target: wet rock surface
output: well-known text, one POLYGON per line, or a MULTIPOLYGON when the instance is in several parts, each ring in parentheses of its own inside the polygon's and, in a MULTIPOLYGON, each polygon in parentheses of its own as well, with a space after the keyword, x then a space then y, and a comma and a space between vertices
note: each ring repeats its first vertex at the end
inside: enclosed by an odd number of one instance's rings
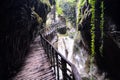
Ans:
POLYGON ((34 39, 38 33, 42 26, 43 22, 45 22, 46 16, 48 12, 49 8, 46 4, 44 4, 38 0, 5 0, 0 2, 0 37, 0 80, 7 80, 11 79, 11 77, 15 76, 20 70, 21 67, 24 61, 25 57, 27 54, 30 44, 34 39), (37 14, 32 14, 33 12, 33 11, 37 14), (34 6, 34 11, 33 9, 34 6), (37 21, 39 20, 40 22, 37 21))
MULTIPOLYGON (((105 21, 104 28, 104 32, 103 47, 103 51, 102 55, 99 51, 100 43, 101 38, 100 40, 100 31, 98 26, 100 25, 99 20, 101 18, 97 17, 100 16, 99 12, 100 8, 98 7, 99 5, 96 6, 96 26, 97 24, 95 31, 95 51, 96 53, 95 58, 95 62, 97 65, 99 69, 98 71, 101 75, 102 72, 105 72, 105 77, 110 79, 111 80, 116 80, 120 79, 120 68, 119 70, 120 61, 119 63, 120 57, 119 59, 120 55, 120 50, 119 43, 120 45, 119 39, 120 41, 119 36, 120 38, 119 34, 120 30, 119 27, 120 25, 119 20, 120 16, 118 11, 119 5, 120 7, 119 2, 119 0, 105 0, 104 3, 104 7, 105 7, 104 11, 105 13, 104 17, 105 21)), ((86 17, 84 15, 84 18, 82 22, 79 26, 79 30, 81 31, 84 41, 87 46, 87 48, 91 49, 90 48, 91 44, 90 26, 91 28, 90 23, 90 18, 91 16, 90 15, 86 17)), ((97 3, 95 4, 99 4, 99 1, 98 0, 96 1, 97 3)))

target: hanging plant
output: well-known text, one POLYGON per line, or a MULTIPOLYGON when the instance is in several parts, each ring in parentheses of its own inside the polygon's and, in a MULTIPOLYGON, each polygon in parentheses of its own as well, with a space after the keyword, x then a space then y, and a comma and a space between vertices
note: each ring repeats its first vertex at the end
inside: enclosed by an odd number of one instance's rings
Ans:
POLYGON ((87 0, 80 0, 76 3, 77 5, 77 10, 78 8, 77 17, 76 24, 79 24, 81 17, 82 16, 84 15, 81 15, 81 7, 85 5, 86 1, 87 0))
POLYGON ((91 56, 93 57, 95 54, 95 0, 90 0, 91 8, 91 15, 92 13, 91 20, 91 30, 90 28, 91 36, 91 56))
MULTIPOLYGON (((90 44, 91 50, 90 63, 90 72, 92 72, 93 68, 93 64, 95 53, 95 6, 96 0, 91 0, 89 1, 91 5, 91 12, 92 16, 91 17, 91 27, 90 31, 91 35, 91 46, 90 44)), ((90 78, 92 80, 93 80, 92 74, 90 78)))
POLYGON ((104 3, 105 2, 101 1, 101 14, 100 18, 101 18, 100 22, 100 26, 101 36, 101 44, 99 48, 99 50, 101 54, 102 57, 103 49, 103 43, 104 31, 104 3))
POLYGON ((63 13, 63 11, 61 7, 60 8, 61 3, 62 2, 57 0, 56 5, 56 11, 58 15, 64 14, 63 13))

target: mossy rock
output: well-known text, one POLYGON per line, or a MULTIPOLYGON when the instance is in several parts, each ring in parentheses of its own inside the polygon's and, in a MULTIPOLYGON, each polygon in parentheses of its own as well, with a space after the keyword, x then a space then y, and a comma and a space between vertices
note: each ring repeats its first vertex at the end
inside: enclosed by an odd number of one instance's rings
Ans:
POLYGON ((89 80, 87 77, 83 77, 82 80, 89 80))

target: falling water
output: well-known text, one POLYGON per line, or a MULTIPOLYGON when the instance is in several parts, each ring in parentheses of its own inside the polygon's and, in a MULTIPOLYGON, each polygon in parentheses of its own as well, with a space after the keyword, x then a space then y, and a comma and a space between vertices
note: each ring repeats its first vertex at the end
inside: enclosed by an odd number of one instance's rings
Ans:
MULTIPOLYGON (((92 80, 107 80, 105 79, 104 78, 105 74, 103 73, 104 74, 99 74, 98 71, 98 69, 96 65, 94 64, 93 63, 91 68, 90 65, 91 67, 90 60, 90 56, 88 52, 83 45, 84 43, 85 46, 83 39, 82 41, 81 33, 77 31, 73 28, 73 25, 70 29, 69 27, 69 31, 68 29, 66 34, 63 34, 57 33, 57 37, 56 35, 53 40, 50 42, 55 46, 53 47, 57 48, 60 53, 67 59, 72 63, 75 65, 78 70, 79 73, 83 79, 84 80, 91 80, 92 77, 92 80), (82 42, 83 44, 79 43, 82 42)), ((67 24, 67 28, 69 26, 71 26, 67 24)), ((55 21, 58 22, 59 22, 59 20, 55 21)))
POLYGON ((57 47, 59 52, 71 62, 77 67, 78 71, 83 79, 84 80, 91 80, 91 77, 93 78, 92 80, 105 80, 104 78, 105 74, 104 73, 101 75, 98 74, 98 69, 96 65, 94 63, 93 66, 94 67, 90 68, 90 55, 89 55, 87 50, 81 45, 83 44, 79 44, 80 42, 81 40, 82 42, 82 36, 81 38, 80 33, 76 31, 75 32, 75 33, 72 38, 68 35, 64 36, 66 35, 62 35, 58 34, 58 47, 57 47), (79 35, 80 37, 78 37, 79 35))

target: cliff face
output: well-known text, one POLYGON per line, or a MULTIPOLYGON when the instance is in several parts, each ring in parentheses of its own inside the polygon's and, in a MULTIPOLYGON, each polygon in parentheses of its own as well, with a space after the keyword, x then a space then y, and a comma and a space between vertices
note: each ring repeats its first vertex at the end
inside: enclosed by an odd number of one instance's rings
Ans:
MULTIPOLYGON (((107 16, 111 17, 117 26, 120 26, 119 17, 120 19, 120 13, 119 9, 120 5, 119 6, 120 1, 118 0, 106 0, 104 1, 105 3, 105 11, 104 9, 106 16, 107 16)), ((119 31, 120 29, 120 27, 116 27, 118 28, 119 31)))
POLYGON ((22 62, 23 62, 26 55, 27 55, 27 51, 29 48, 29 46, 32 41, 42 27, 43 22, 47 21, 46 20, 46 16, 50 8, 47 4, 43 3, 39 0, 4 0, 0 2, 0 37, 0 80, 7 80, 14 76, 19 71, 21 66, 22 66, 22 62))
MULTIPOLYGON (((117 40, 120 36, 119 37, 119 33, 114 33, 114 31, 115 31, 119 32, 120 30, 120 25, 119 21, 120 15, 119 16, 120 12, 119 14, 118 9, 120 7, 119 2, 119 0, 104 0, 104 17, 103 15, 104 21, 104 34, 103 38, 104 39, 101 39, 100 35, 101 37, 100 25, 101 25, 100 21, 101 17, 101 9, 100 4, 102 0, 96 0, 95 11, 95 44, 94 42, 95 46, 95 54, 96 52, 95 57, 96 63, 101 72, 106 72, 106 77, 109 77, 110 79, 111 80, 116 80, 120 79, 120 67, 119 69, 120 61, 119 63, 120 57, 120 48, 118 44, 119 44, 119 40, 117 43, 117 40), (99 52, 100 46, 102 44, 102 40, 103 40, 103 48, 102 46, 103 50, 101 54, 100 50, 99 52)), ((91 5, 86 5, 86 4, 85 4, 82 9, 81 7, 81 12, 83 15, 83 19, 81 19, 81 21, 79 25, 79 30, 81 30, 82 35, 87 47, 88 48, 89 48, 90 53, 91 51, 90 52, 91 45, 91 31, 90 33, 91 25, 91 15, 87 14, 88 12, 89 14, 90 9, 87 10, 87 8, 91 5)))
MULTIPOLYGON (((118 40, 120 39, 119 36, 120 38, 120 33, 118 33, 120 30, 120 22, 119 24, 120 12, 119 13, 118 9, 120 6, 119 4, 120 2, 119 0, 108 0, 106 1, 106 0, 104 1, 105 5, 105 11, 104 9, 105 15, 105 20, 104 31, 105 29, 104 34, 105 34, 104 37, 103 53, 103 58, 101 58, 101 61, 103 66, 100 67, 105 71, 108 72, 108 78, 109 76, 111 80, 116 80, 120 79, 120 61, 119 63, 120 57, 120 48, 119 44, 120 42, 118 40)), ((98 61, 99 63, 99 60, 98 61)))

